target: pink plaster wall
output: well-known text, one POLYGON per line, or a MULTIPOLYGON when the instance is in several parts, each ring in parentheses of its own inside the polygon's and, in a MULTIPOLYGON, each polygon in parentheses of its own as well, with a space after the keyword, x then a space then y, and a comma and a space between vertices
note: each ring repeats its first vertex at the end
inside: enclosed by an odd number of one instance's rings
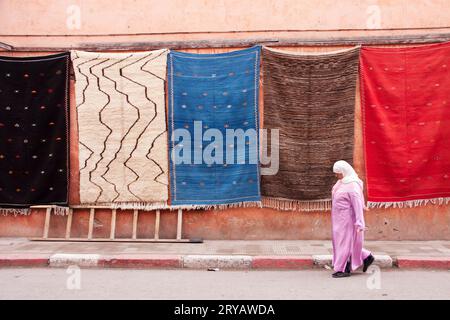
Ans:
MULTIPOLYGON (((314 1, 284 0, 275 1, 223 0, 212 1, 202 0, 176 0, 94 1, 36 0, 32 1, 2 0, 0 4, 0 41, 17 46, 68 46, 91 42, 108 42, 166 40, 258 38, 282 37, 327 38, 357 35, 361 36, 418 33, 426 34, 449 31, 445 29, 429 29, 450 25, 450 2, 446 0, 423 1, 417 0, 346 0, 340 1, 322 0, 314 1), (381 8, 381 30, 367 30, 368 7, 377 4, 381 8), (81 28, 77 30, 67 29, 68 5, 79 5, 81 16, 81 28), (401 28, 414 28, 407 31, 401 28)), ((238 209, 185 212, 183 237, 201 237, 207 239, 330 239, 330 213, 279 212, 271 209, 246 208, 238 209)), ((425 240, 450 239, 450 206, 426 206, 412 209, 375 209, 366 213, 366 219, 369 229, 366 235, 367 239, 394 240, 425 240)), ((34 211, 32 215, 27 217, 0 216, 0 236, 38 236, 42 234, 44 211, 34 211)), ((78 157, 74 92, 71 82, 71 182, 70 201, 75 204, 78 200, 78 157)), ((359 93, 355 92, 355 168, 364 179, 359 93)), ((72 229, 73 236, 85 236, 87 232, 88 214, 87 210, 77 210, 72 229)), ((161 237, 175 237, 176 213, 165 211, 162 215, 161 237)), ((109 234, 110 213, 106 211, 98 211, 94 236, 105 237, 109 234)), ((153 237, 154 213, 141 213, 138 237, 153 237)), ((131 233, 131 212, 121 213, 117 225, 117 237, 129 237, 131 233)), ((65 229, 65 217, 56 217, 52 219, 50 236, 63 236, 65 229)), ((326 51, 338 49, 338 47, 297 47, 284 49, 296 51, 326 51)), ((47 54, 32 52, 3 52, 2 54, 19 56, 47 54)), ((204 49, 187 51, 203 53, 228 51, 233 49, 204 49)))
POLYGON ((160 33, 232 31, 297 30, 315 29, 320 30, 365 28, 369 6, 378 5, 382 13, 382 28, 400 28, 411 27, 415 28, 449 26, 449 2, 445 0, 326 0, 309 1, 305 0, 179 0, 60 0, 1 0, 0 7, 1 34, 43 34, 47 35, 70 34, 116 34, 145 32, 160 33), (78 30, 67 30, 66 25, 68 7, 75 5, 80 8, 82 27, 78 30))

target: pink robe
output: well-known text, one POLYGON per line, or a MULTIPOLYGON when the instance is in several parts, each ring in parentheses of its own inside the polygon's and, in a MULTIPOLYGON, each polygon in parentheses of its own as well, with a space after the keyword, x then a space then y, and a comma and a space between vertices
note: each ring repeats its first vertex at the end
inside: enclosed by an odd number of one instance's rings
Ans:
POLYGON ((339 180, 332 189, 332 232, 333 254, 333 264, 334 270, 344 272, 347 261, 351 260, 351 270, 355 270, 363 264, 363 260, 370 255, 369 251, 363 248, 364 232, 357 232, 357 228, 364 229, 365 225, 363 213, 364 207, 364 199, 362 191, 362 187, 358 182, 343 183, 339 180))

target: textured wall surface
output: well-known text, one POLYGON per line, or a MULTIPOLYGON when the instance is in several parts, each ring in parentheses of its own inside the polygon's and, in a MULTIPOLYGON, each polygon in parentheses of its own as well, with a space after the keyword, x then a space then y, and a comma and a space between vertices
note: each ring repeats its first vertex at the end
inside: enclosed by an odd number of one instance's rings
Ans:
MULTIPOLYGON (((450 24, 448 16, 449 2, 445 0, 424 1, 390 0, 345 0, 336 5, 335 1, 323 0, 313 2, 293 0, 256 2, 247 0, 215 1, 198 0, 136 1, 114 1, 114 8, 107 0, 89 1, 72 1, 38 0, 33 1, 5 0, 0 2, 0 42, 22 47, 45 46, 61 47, 86 43, 112 43, 144 41, 214 39, 282 38, 301 37, 307 39, 341 37, 443 33, 450 24), (73 18, 79 8, 80 28, 73 28, 73 18), (378 23, 378 29, 370 29, 378 23)), ((329 239, 331 235, 330 213, 280 212, 270 209, 240 208, 220 211, 193 211, 184 213, 183 236, 210 239, 329 239)), ((373 209, 366 213, 367 239, 394 240, 450 240, 450 206, 426 206, 410 209, 373 209)), ((0 216, 0 236, 41 236, 44 219, 44 211, 35 210, 31 216, 0 216)), ((71 184, 70 202, 79 203, 78 149, 74 87, 73 81, 71 87, 71 184)), ((359 100, 359 87, 355 94, 355 143, 354 158, 355 168, 364 180, 364 162, 362 148, 361 114, 359 100)), ((163 212, 161 219, 161 238, 174 237, 176 232, 176 212, 163 212)), ((105 237, 109 235, 110 212, 99 210, 95 222, 94 237, 105 237)), ((77 210, 72 229, 72 236, 87 236, 88 210, 77 210)), ((153 237, 154 214, 149 212, 140 214, 138 237, 153 237)), ((117 232, 118 237, 129 237, 131 233, 132 212, 126 211, 118 215, 117 232)), ((49 236, 63 236, 65 229, 65 217, 53 217, 49 236)), ((294 47, 278 49, 298 51, 330 51, 345 47, 294 47)), ((48 52, 37 52, 1 52, 2 55, 21 56, 52 53, 48 52)), ((228 51, 233 49, 205 49, 185 50, 187 52, 212 53, 228 51)))

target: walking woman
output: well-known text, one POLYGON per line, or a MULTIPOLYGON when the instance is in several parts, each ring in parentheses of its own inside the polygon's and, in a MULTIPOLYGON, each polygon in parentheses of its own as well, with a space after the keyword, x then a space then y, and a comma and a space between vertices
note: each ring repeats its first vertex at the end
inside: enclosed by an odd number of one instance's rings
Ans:
POLYGON ((345 161, 341 160, 335 163, 333 167, 333 171, 338 179, 332 190, 332 222, 333 256, 333 265, 335 273, 331 276, 335 278, 349 277, 351 272, 363 265, 363 271, 366 272, 367 268, 373 263, 374 258, 370 252, 363 247, 365 224, 363 215, 364 207, 363 184, 355 171, 350 164, 345 161))

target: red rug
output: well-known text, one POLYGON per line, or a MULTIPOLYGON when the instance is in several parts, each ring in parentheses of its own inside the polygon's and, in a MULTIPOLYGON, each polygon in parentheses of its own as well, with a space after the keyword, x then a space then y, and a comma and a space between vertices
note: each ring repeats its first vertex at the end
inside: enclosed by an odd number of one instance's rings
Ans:
POLYGON ((361 88, 361 99, 363 119, 367 191, 369 207, 397 207, 422 205, 429 202, 437 204, 448 203, 450 199, 450 42, 409 48, 362 48, 360 64, 361 88))

